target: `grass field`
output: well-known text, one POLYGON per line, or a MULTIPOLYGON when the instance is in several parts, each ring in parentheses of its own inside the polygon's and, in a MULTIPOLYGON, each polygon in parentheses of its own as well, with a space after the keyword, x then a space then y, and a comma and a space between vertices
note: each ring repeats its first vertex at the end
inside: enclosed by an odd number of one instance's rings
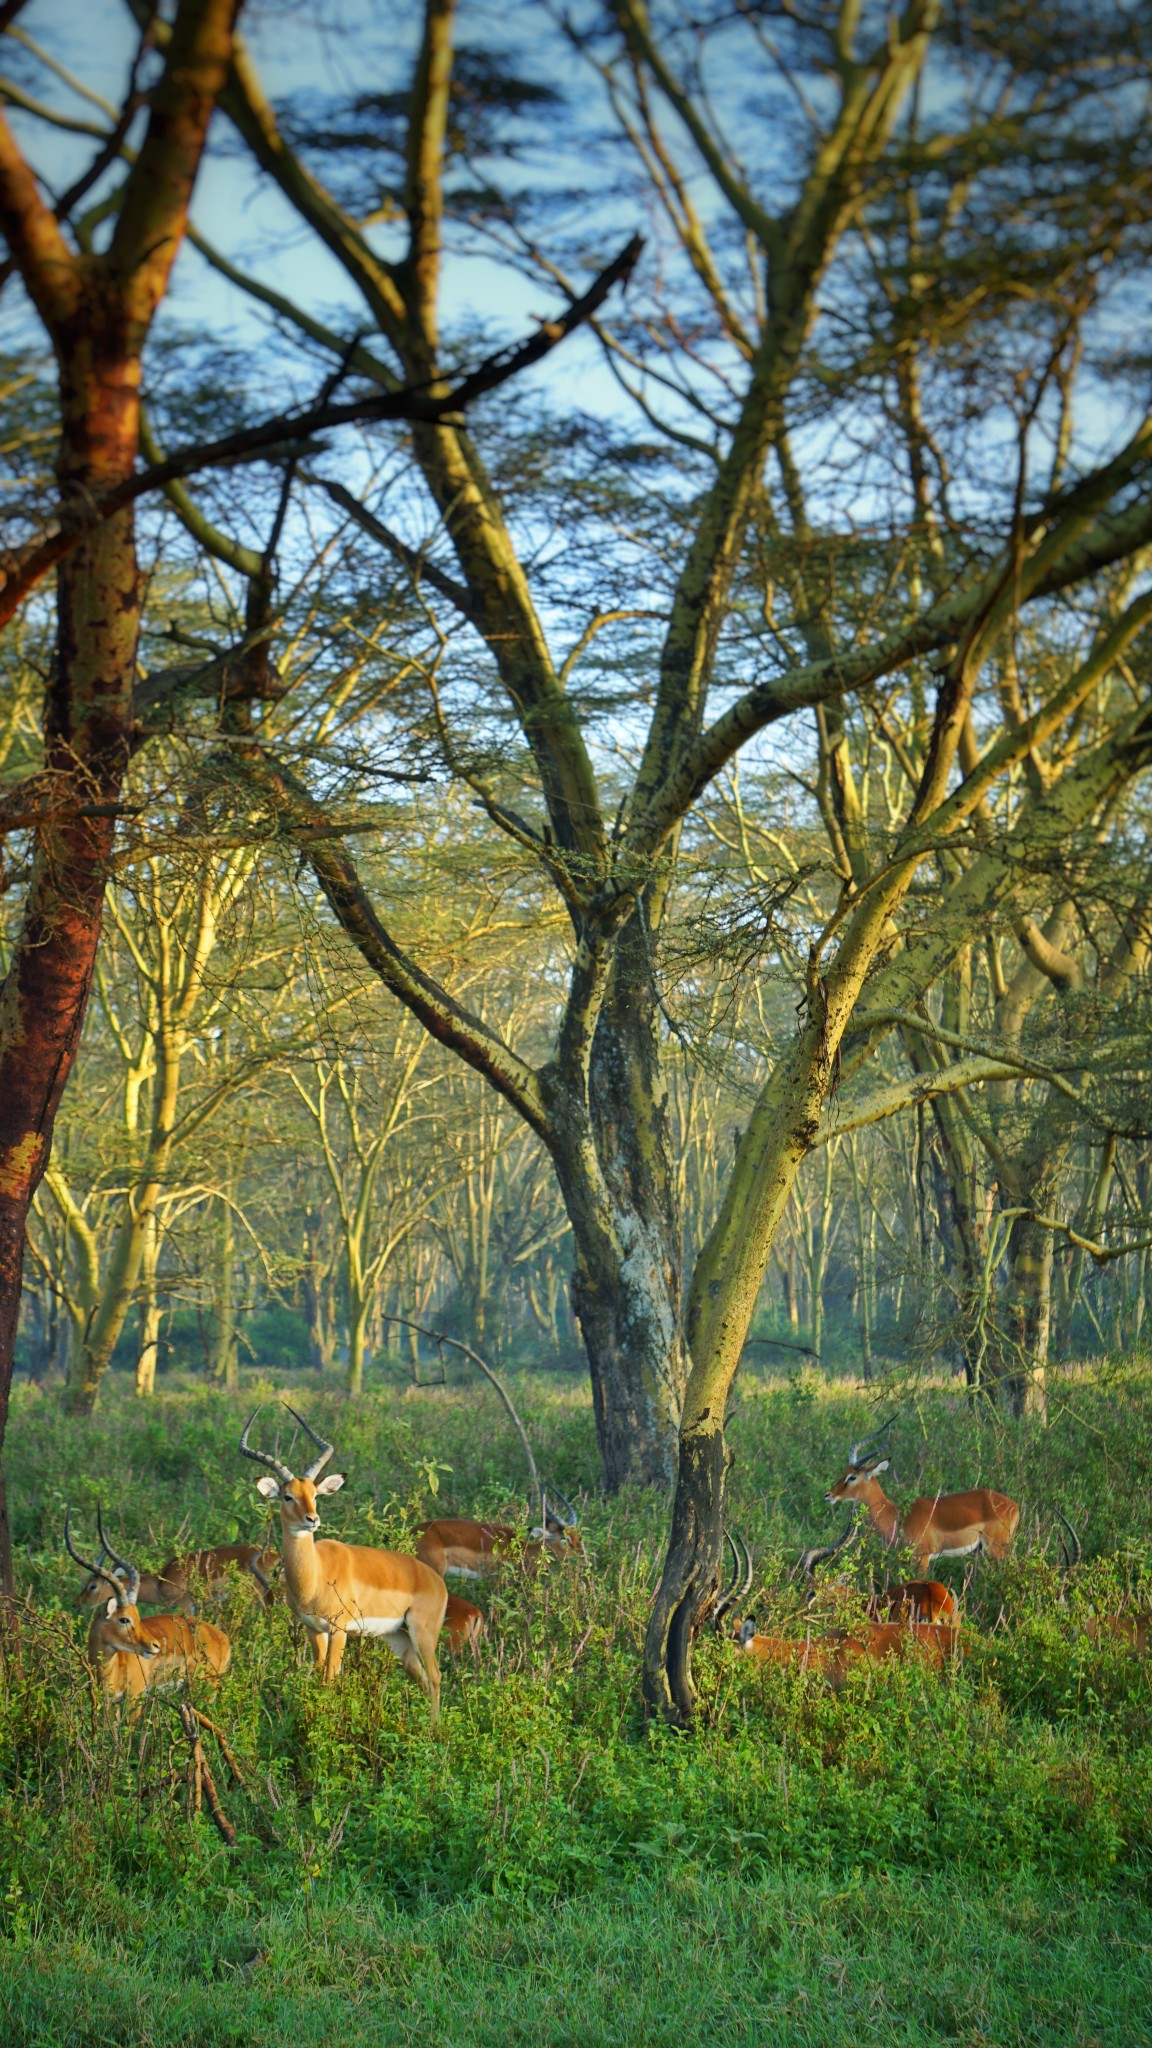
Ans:
MULTIPOLYGON (((649 1498, 597 1501, 590 1408, 578 1381, 537 1375, 515 1388, 545 1469, 583 1508, 591 1561, 480 1589, 490 1633, 480 1661, 445 1662, 444 1716, 430 1735, 424 1702, 380 1644, 351 1645, 338 1689, 318 1689, 285 1608, 263 1616, 240 1584, 223 1617, 235 1642, 232 1670, 200 1703, 228 1732, 244 1774, 238 1789, 208 1743, 237 1848, 187 1812, 177 1716, 156 1700, 131 1730, 94 1705, 68 1603, 77 1584, 59 1535, 68 1501, 83 1549, 100 1496, 130 1554, 155 1564, 179 1544, 260 1533, 263 1513, 235 1441, 251 1403, 189 1388, 139 1407, 113 1390, 93 1423, 67 1422, 51 1398, 20 1390, 7 1452, 25 1604, 6 1658, 0 1714, 0 2038, 5 2044, 234 2043, 617 2043, 1152 2043, 1152 1668, 1123 1647, 1083 1636, 1085 1614, 1152 1593, 1152 1374, 1129 1365, 1061 1381, 1047 1429, 976 1419, 951 1390, 931 1387, 904 1410, 894 1445, 895 1495, 984 1482, 1015 1495, 1024 1507, 1016 1553, 1003 1567, 982 1566, 969 1599, 965 1664, 942 1679, 907 1665, 855 1673, 837 1698, 817 1676, 752 1668, 721 1642, 700 1647, 701 1724, 687 1739, 643 1724, 638 1695, 639 1648, 661 1548, 649 1498), (1061 1605, 1052 1509, 1059 1505, 1083 1531, 1086 1562, 1061 1605)), ((483 1392, 391 1388, 352 1407, 298 1379, 288 1392, 335 1442, 348 1486, 323 1509, 330 1534, 397 1543, 431 1511, 520 1512, 517 1447, 483 1392)), ((836 1528, 822 1496, 872 1412, 859 1388, 806 1373, 793 1381, 747 1380, 734 1424, 733 1516, 757 1555, 760 1613, 787 1619, 779 1588, 799 1548, 836 1528)), ((866 1544, 852 1561, 860 1583, 884 1561, 866 1544)))

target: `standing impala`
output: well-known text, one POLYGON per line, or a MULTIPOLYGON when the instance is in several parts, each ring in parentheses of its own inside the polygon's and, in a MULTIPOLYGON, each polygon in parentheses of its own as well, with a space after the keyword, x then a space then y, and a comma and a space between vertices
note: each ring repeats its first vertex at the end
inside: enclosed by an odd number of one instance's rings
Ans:
POLYGON ((98 1565, 82 1559, 71 1542, 69 1510, 65 1517, 64 1542, 70 1556, 85 1572, 104 1583, 106 1597, 92 1613, 86 1653, 107 1699, 115 1702, 129 1700, 135 1711, 144 1692, 182 1681, 194 1673, 220 1677, 227 1670, 232 1650, 226 1633, 207 1622, 193 1622, 181 1615, 158 1615, 142 1621, 137 1607, 140 1585, 140 1572, 113 1551, 104 1534, 99 1506, 97 1520, 102 1562, 98 1565), (115 1572, 102 1568, 105 1556, 113 1562, 115 1572))
POLYGON ((557 1487, 552 1491, 562 1504, 562 1513, 553 1512, 548 1494, 543 1497, 541 1526, 532 1529, 527 1539, 510 1525, 457 1518, 437 1519, 421 1526, 416 1554, 442 1576, 446 1573, 475 1578, 490 1576, 508 1562, 519 1561, 534 1569, 545 1554, 558 1560, 584 1554, 575 1511, 557 1487))
POLYGON ((999 1559, 1006 1554, 1016 1530, 1020 1511, 1016 1502, 990 1489, 974 1489, 961 1493, 919 1497, 902 1516, 880 1487, 879 1474, 888 1469, 888 1457, 869 1452, 869 1446, 887 1434, 890 1422, 851 1449, 847 1471, 826 1497, 829 1503, 849 1502, 866 1508, 874 1528, 889 1547, 901 1546, 911 1551, 920 1579, 926 1581, 932 1558, 964 1556, 979 1553, 999 1559))
POLYGON ((298 1478, 276 1456, 251 1448, 248 1435, 258 1410, 249 1419, 240 1441, 241 1454, 270 1468, 270 1474, 257 1480, 257 1489, 265 1499, 279 1501, 285 1589, 288 1605, 311 1636, 315 1671, 329 1684, 338 1677, 348 1635, 382 1636, 406 1673, 427 1695, 434 1724, 439 1712, 440 1676, 435 1649, 445 1615, 448 1590, 439 1574, 414 1556, 315 1537, 320 1524, 316 1501, 344 1486, 343 1474, 320 1475, 333 1450, 289 1404, 283 1404, 318 1447, 318 1454, 298 1478))

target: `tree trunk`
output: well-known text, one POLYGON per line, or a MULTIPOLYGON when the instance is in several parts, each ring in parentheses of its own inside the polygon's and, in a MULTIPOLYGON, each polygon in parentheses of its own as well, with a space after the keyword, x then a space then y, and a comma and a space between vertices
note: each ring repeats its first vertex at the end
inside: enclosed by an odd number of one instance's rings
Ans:
POLYGON ((157 1288, 157 1271, 160 1243, 158 1219, 154 1211, 149 1218, 141 1270, 140 1327, 140 1341, 136 1371, 135 1391, 138 1398, 147 1398, 154 1395, 160 1334, 161 1312, 157 1288))
POLYGON ((1026 1216, 1016 1219, 1010 1241, 1010 1273, 1006 1320, 1013 1349, 1002 1380, 1001 1393, 1013 1416, 1045 1417, 1047 1410, 1046 1376, 1051 1318, 1051 1286, 1054 1246, 1053 1233, 1026 1216))
POLYGON ((226 1202, 221 1205, 217 1298, 214 1305, 215 1339, 212 1367, 213 1378, 230 1392, 239 1388, 238 1351, 235 1321, 235 1234, 231 1205, 226 1202))
POLYGON ((645 908, 642 904, 617 940, 610 980, 593 1039, 589 1078, 590 1125, 567 1099, 556 1104, 555 1120, 562 1139, 554 1154, 575 1243, 572 1298, 588 1359, 604 1483, 610 1493, 629 1483, 670 1488, 676 1474, 677 1434, 688 1370, 681 1320, 681 1228, 672 1166, 669 1106, 659 1044, 659 1009, 650 962, 645 908))
MULTIPOLYGON (((140 597, 132 511, 128 509, 96 526, 58 563, 55 658, 43 708, 46 814, 37 831, 28 896, 0 996, 0 1449, 6 1428, 18 1317, 26 1218, 49 1159, 55 1118, 78 1051, 101 930, 104 890, 122 785, 130 754, 140 597)), ((75 255, 5 125, 0 122, 0 212, 8 248, 56 354, 60 412, 59 480, 62 499, 77 503, 117 485, 133 474, 138 446, 140 358, 151 320, 165 292, 215 101, 231 62, 234 0, 183 0, 172 25, 162 76, 152 84, 147 128, 122 185, 111 247, 104 255, 75 255)), ((3 1475, 0 1469, 0 1591, 12 1592, 12 1562, 3 1475)))

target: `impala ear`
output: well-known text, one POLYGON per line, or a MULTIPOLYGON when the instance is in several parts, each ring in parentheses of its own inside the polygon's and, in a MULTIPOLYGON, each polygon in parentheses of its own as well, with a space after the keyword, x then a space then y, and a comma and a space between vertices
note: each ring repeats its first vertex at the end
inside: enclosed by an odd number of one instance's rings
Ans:
POLYGON ((870 1468, 869 1476, 875 1477, 876 1475, 889 1469, 889 1459, 884 1459, 870 1468))
POLYGON ((119 1606, 119 1600, 114 1596, 110 1596, 106 1603, 105 1610, 106 1618, 112 1618, 118 1612, 119 1606))
POLYGON ((344 1474, 332 1473, 316 1483, 315 1491, 318 1496, 333 1494, 342 1488, 345 1482, 344 1474))
POLYGON ((276 1498, 279 1493, 279 1483, 273 1476, 265 1474, 258 1478, 255 1483, 258 1492, 265 1498, 270 1500, 276 1498))

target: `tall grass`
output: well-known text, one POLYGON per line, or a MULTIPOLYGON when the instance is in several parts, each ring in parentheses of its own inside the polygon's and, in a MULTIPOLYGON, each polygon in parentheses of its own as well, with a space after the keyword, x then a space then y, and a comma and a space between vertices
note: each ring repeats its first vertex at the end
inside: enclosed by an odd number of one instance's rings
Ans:
MULTIPOLYGON (((92 1531, 98 1497, 129 1554, 157 1564, 178 1544, 260 1533, 265 1515, 235 1441, 251 1403, 197 1390, 165 1393, 147 1408, 116 1397, 92 1423, 71 1422, 32 1390, 17 1397, 9 1449, 23 1603, 7 1640, 0 1708, 0 1925, 7 2042, 170 2041, 332 2040, 761 2041, 771 2011, 774 2040, 1145 2040, 1149 1969, 1145 1890, 1152 1863, 1152 1673, 1124 1646, 1085 1638, 1086 1608, 1149 1595, 1152 1565, 1152 1383, 1135 1369, 1062 1381, 1047 1429, 983 1419, 947 1388, 928 1388, 895 1436, 896 1495, 989 1482, 1023 1502, 1018 1550, 1002 1567, 981 1565, 969 1601, 964 1665, 942 1678, 911 1665, 856 1671, 838 1696, 814 1675, 754 1667, 721 1641, 699 1646, 700 1727, 686 1740, 642 1721, 637 1667, 663 1534, 650 1497, 597 1500, 591 1419, 581 1390, 526 1378, 516 1391, 547 1473, 583 1505, 590 1560, 480 1588, 490 1632, 481 1658, 446 1666, 441 1726, 380 1643, 352 1643, 338 1687, 321 1689, 286 1608, 264 1615, 239 1581, 221 1617, 235 1640, 231 1672, 197 1702, 228 1731, 244 1784, 213 1766, 239 1841, 233 1850, 187 1808, 185 1741, 170 1705, 155 1699, 132 1727, 97 1702, 80 1654, 84 1628, 68 1609, 78 1576, 60 1547, 65 1502, 79 1531, 92 1531), (1052 1530, 1057 1505, 1083 1530, 1087 1560, 1062 1603, 1052 1530)), ((290 1395, 334 1441, 348 1487, 323 1507, 329 1534, 403 1545, 417 1520, 438 1511, 522 1512, 516 1444, 473 1390, 394 1390, 353 1405, 297 1380, 290 1395)), ((822 1497, 870 1413, 860 1389, 804 1376, 746 1383, 734 1426, 733 1515, 757 1554, 759 1611, 787 1625, 786 1571, 801 1546, 837 1526, 822 1497)), ((290 1456, 293 1424, 270 1404, 261 1428, 290 1456)), ((867 1544, 852 1561, 860 1582, 886 1562, 867 1544)))

